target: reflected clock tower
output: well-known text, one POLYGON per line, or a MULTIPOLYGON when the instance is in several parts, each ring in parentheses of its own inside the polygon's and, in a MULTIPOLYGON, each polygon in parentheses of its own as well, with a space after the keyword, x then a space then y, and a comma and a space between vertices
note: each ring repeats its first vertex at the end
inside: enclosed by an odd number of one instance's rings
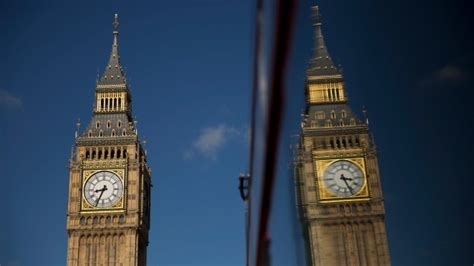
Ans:
POLYGON ((101 77, 96 84, 92 119, 88 125, 80 134, 76 135, 75 146, 72 152, 70 162, 67 220, 68 243, 67 266, 94 265, 146 265, 146 259, 148 240, 148 232, 150 228, 150 201, 151 171, 147 164, 146 153, 138 138, 136 123, 132 118, 131 97, 130 88, 121 65, 118 49, 118 18, 115 14, 112 49, 109 60, 101 77))
POLYGON ((306 94, 307 105, 303 122, 297 161, 295 169, 300 215, 304 228, 310 265, 389 265, 390 261, 384 219, 385 213, 375 144, 369 133, 368 124, 357 117, 352 111, 349 105, 341 71, 335 66, 327 50, 321 30, 321 21, 317 5, 313 10, 314 41, 313 54, 307 71, 306 94))

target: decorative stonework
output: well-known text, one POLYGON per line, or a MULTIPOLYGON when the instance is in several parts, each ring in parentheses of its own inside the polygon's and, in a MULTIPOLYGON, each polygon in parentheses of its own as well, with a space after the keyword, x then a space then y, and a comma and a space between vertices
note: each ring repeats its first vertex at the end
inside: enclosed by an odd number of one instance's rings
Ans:
POLYGON ((126 168, 127 164, 127 160, 125 159, 117 159, 113 160, 86 160, 82 161, 83 169, 111 169, 118 168, 116 169, 126 168))
POLYGON ((69 192, 67 216, 68 245, 67 266, 100 265, 132 265, 145 266, 150 220, 150 201, 151 177, 149 168, 146 164, 146 153, 138 140, 136 127, 131 115, 130 94, 119 59, 117 42, 118 30, 117 15, 114 24, 114 41, 108 65, 116 66, 105 70, 104 74, 121 78, 107 79, 103 78, 97 83, 95 109, 90 124, 76 139, 69 163, 69 192))

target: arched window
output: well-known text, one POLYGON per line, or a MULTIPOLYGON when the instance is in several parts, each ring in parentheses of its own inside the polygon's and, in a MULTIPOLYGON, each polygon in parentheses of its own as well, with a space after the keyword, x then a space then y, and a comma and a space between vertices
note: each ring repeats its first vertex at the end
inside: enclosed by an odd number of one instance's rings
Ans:
POLYGON ((119 222, 120 224, 124 224, 125 223, 125 219, 124 215, 120 215, 119 218, 119 222))
POLYGON ((342 119, 340 119, 339 122, 339 126, 344 126, 344 123, 342 119))
POLYGON ((351 212, 350 205, 346 204, 345 206, 344 204, 344 209, 345 213, 350 213, 351 212))
POLYGON ((92 132, 93 131, 89 130, 88 135, 90 137, 92 137, 92 132))
POLYGON ((315 114, 315 118, 318 119, 325 119, 325 112, 323 111, 317 111, 315 114))
POLYGON ((102 137, 103 136, 103 132, 104 131, 100 130, 99 135, 99 137, 102 137))
POLYGON ((342 118, 346 118, 346 111, 344 110, 342 110, 341 114, 342 118))
POLYGON ((86 152, 86 159, 89 159, 90 157, 90 152, 88 149, 86 152))
POLYGON ((104 100, 102 97, 101 101, 101 105, 100 108, 103 109, 104 107, 104 100))
POLYGON ((107 121, 107 128, 110 128, 111 126, 111 122, 109 121, 107 121))
POLYGON ((119 129, 122 125, 122 121, 121 123, 120 119, 117 123, 117 127, 119 127, 119 129))
POLYGON ((93 219, 93 224, 98 224, 98 217, 95 216, 93 219))
POLYGON ((106 98, 105 101, 105 107, 108 108, 108 98, 106 98))
POLYGON ((105 149, 104 155, 104 159, 108 159, 109 152, 108 149, 105 149))
POLYGON ((98 153, 98 159, 102 159, 102 150, 99 150, 98 153))
POLYGON ((356 205, 351 205, 351 209, 352 213, 357 213, 357 209, 356 205))
POLYGON ((123 158, 127 158, 127 151, 125 148, 123 151, 123 158))
POLYGON ((80 219, 80 224, 83 225, 86 223, 86 220, 84 216, 83 215, 80 219))
POLYGON ((334 119, 336 118, 336 114, 334 110, 332 110, 331 113, 331 118, 334 119))
POLYGON ((126 130, 124 128, 122 131, 122 135, 125 136, 126 134, 126 130))
POLYGON ((121 107, 121 98, 118 98, 118 106, 121 110, 122 105, 121 107))
POLYGON ((369 203, 368 202, 365 206, 365 210, 369 212, 371 211, 371 207, 369 203))
POLYGON ((114 136, 116 135, 115 129, 114 131, 113 129, 111 135, 114 136))
POLYGON ((115 155, 115 148, 112 148, 111 151, 111 159, 114 159, 115 155))
POLYGON ((97 121, 96 124, 96 128, 99 128, 100 126, 100 121, 97 121))
POLYGON ((121 158, 121 151, 119 147, 117 150, 117 158, 121 158))
POLYGON ((114 98, 114 108, 117 108, 117 98, 114 98))
POLYGON ((95 159, 96 157, 96 152, 94 149, 92 152, 92 159, 95 159))

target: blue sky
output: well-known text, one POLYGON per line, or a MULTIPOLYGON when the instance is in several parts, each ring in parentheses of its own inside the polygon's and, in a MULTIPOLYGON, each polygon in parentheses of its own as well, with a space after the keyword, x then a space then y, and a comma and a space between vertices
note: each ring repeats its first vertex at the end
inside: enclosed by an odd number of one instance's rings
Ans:
MULTIPOLYGON (((119 13, 120 29, 119 42, 121 58, 133 93, 133 112, 137 118, 140 137, 146 139, 150 165, 153 171, 152 221, 148 259, 149 265, 242 265, 244 261, 244 209, 237 190, 237 175, 247 169, 247 138, 250 98, 254 1, 193 0, 140 2, 112 1, 2 1, 0 5, 2 31, 0 71, 0 199, 4 204, 0 221, 0 265, 63 265, 66 257, 66 211, 68 172, 67 165, 77 119, 85 126, 91 115, 96 74, 104 69, 111 47, 113 13, 119 13)), ((351 104, 358 113, 364 104, 369 110, 370 125, 377 143, 386 204, 389 245, 394 265, 464 265, 474 262, 468 248, 474 234, 468 223, 474 219, 470 172, 473 128, 470 107, 473 64, 472 7, 461 1, 363 1, 320 1, 326 44, 334 60, 342 65, 351 104)), ((292 55, 303 63, 310 54, 311 38, 309 7, 314 1, 301 1, 302 14, 292 55)), ((303 81, 305 64, 292 73, 289 85, 303 81)), ((292 102, 300 98, 304 88, 295 87, 292 102)))

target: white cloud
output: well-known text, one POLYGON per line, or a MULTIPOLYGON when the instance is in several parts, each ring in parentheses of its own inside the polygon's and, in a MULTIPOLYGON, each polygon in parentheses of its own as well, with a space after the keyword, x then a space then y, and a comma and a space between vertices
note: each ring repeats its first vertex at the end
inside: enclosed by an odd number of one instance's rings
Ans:
POLYGON ((458 66, 452 65, 448 65, 435 72, 435 77, 440 80, 447 81, 462 81, 468 78, 468 76, 465 70, 458 66))
POLYGON ((194 154, 195 153, 191 150, 186 150, 183 155, 183 157, 185 160, 189 160, 189 159, 193 158, 194 154))
POLYGON ((0 89, 0 107, 1 107, 9 109, 21 109, 22 107, 22 102, 20 98, 12 94, 6 90, 4 90, 0 89))
POLYGON ((458 84, 463 82, 469 79, 469 71, 467 68, 456 65, 451 64, 443 67, 433 72, 427 77, 419 82, 420 87, 430 87, 435 86, 441 84, 445 85, 448 84, 458 84))
POLYGON ((213 126, 202 129, 199 135, 192 143, 191 148, 185 151, 183 157, 186 159, 190 159, 199 154, 211 159, 215 160, 221 148, 231 139, 239 136, 243 136, 242 132, 234 127, 223 124, 219 124, 221 125, 213 126))

